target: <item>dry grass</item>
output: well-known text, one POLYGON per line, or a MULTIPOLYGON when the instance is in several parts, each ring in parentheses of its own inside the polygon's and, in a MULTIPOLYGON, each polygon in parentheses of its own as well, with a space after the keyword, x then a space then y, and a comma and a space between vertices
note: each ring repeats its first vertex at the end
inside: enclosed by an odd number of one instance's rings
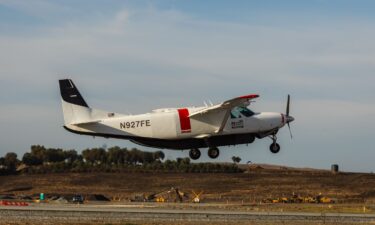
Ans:
POLYGON ((339 201, 353 203, 373 202, 375 198, 375 175, 371 174, 344 173, 333 175, 328 172, 320 171, 278 170, 253 169, 248 173, 225 174, 187 173, 80 173, 46 174, 8 176, 0 176, 0 193, 28 194, 41 193, 49 193, 70 194, 74 193, 89 194, 103 194, 108 197, 120 196, 123 201, 131 199, 137 194, 150 194, 176 187, 189 194, 193 190, 197 192, 203 191, 203 201, 208 202, 235 203, 242 203, 246 204, 259 203, 262 199, 286 196, 290 196, 293 192, 305 196, 309 195, 314 196, 320 193, 326 196, 337 198, 339 201))

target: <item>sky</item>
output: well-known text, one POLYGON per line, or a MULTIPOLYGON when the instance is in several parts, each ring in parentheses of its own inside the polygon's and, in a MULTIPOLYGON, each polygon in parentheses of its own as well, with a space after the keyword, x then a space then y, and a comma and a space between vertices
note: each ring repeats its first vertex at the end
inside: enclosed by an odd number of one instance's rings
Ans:
MULTIPOLYGON (((297 0, 235 1, 208 0, 120 1, 91 1, 0 0, 0 156, 12 151, 18 153, 19 157, 29 150, 31 145, 39 144, 51 147, 82 150, 86 148, 106 146, 137 147, 149 151, 158 150, 138 146, 125 140, 97 138, 72 134, 64 130, 58 79, 71 77, 90 106, 108 111, 136 114, 167 107, 199 106, 208 101, 219 103, 237 96, 256 93, 261 96, 250 106, 253 111, 285 112, 287 94, 291 95, 291 115, 296 119, 291 125, 293 136, 292 141, 287 128, 281 129, 278 135, 281 151, 276 155, 269 151, 270 139, 255 140, 254 144, 220 148, 221 154, 217 161, 230 162, 232 156, 240 156, 243 163, 248 162, 329 169, 332 164, 338 164, 341 170, 350 171, 371 172, 375 170, 375 149, 372 136, 375 123, 375 1, 321 0, 301 1, 297 0)), ((168 159, 188 156, 188 151, 163 150, 168 159)), ((203 148, 200 162, 212 161, 203 148)))

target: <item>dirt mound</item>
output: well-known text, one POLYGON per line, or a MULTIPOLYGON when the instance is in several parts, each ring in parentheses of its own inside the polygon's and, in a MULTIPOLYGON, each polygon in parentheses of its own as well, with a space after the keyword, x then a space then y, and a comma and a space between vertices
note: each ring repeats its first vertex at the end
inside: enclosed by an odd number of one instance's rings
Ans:
POLYGON ((14 192, 25 191, 29 191, 33 189, 33 187, 31 186, 22 186, 18 187, 15 187, 5 191, 6 192, 14 192))

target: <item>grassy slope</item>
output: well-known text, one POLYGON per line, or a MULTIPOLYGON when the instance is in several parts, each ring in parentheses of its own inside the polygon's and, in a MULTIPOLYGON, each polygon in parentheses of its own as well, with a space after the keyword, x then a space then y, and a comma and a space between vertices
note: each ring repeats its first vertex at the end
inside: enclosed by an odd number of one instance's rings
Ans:
POLYGON ((334 197, 340 200, 360 199, 360 197, 366 197, 367 200, 373 200, 375 196, 375 175, 371 174, 365 174, 345 173, 334 175, 328 172, 321 171, 277 170, 254 169, 249 173, 225 174, 187 173, 86 173, 46 174, 8 176, 0 176, 0 193, 8 192, 12 189, 17 188, 31 187, 29 190, 16 191, 10 192, 15 194, 50 193, 62 193, 103 194, 109 197, 116 196, 120 196, 124 199, 132 198, 136 194, 140 194, 144 193, 149 194, 169 189, 172 187, 177 187, 182 191, 189 193, 193 190, 197 192, 204 191, 204 198, 208 201, 218 201, 222 202, 231 201, 243 201, 250 202, 272 197, 290 196, 294 192, 303 195, 316 195, 320 193, 326 196, 334 197))

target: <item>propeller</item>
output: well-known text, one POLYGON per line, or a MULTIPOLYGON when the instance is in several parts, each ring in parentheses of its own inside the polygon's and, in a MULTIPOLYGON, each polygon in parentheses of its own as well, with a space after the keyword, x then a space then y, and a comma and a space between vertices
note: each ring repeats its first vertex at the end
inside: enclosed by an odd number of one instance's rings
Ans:
POLYGON ((290 96, 288 93, 287 102, 286 115, 287 116, 289 116, 290 106, 290 96))
POLYGON ((286 120, 289 130, 291 138, 292 140, 293 136, 291 131, 290 122, 294 121, 294 118, 293 117, 289 115, 290 109, 290 95, 288 94, 287 102, 286 113, 286 120))

